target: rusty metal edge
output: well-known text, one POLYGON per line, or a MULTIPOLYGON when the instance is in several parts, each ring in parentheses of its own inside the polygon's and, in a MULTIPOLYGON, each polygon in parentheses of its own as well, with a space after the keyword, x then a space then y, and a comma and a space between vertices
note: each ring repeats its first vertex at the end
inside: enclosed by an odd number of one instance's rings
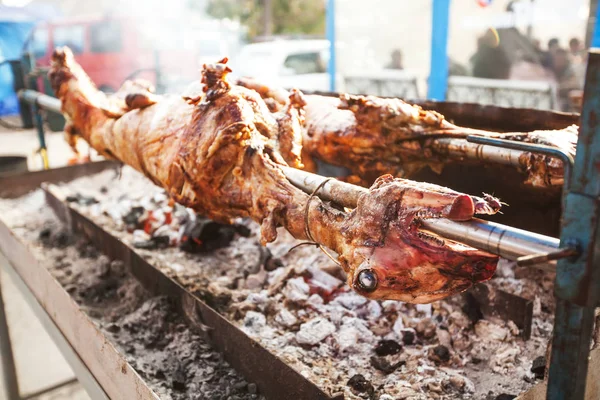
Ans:
POLYGON ((533 301, 498 288, 493 287, 487 283, 482 283, 475 286, 466 292, 466 296, 471 296, 478 304, 484 318, 499 318, 506 322, 511 320, 516 324, 520 331, 520 336, 525 340, 529 340, 531 336, 533 317, 533 301))
MULTIPOLYGON (((526 108, 506 107, 486 104, 445 101, 435 101, 419 99, 411 99, 401 98, 408 103, 416 105, 428 110, 436 111, 443 114, 445 118, 465 127, 509 131, 527 131, 553 129, 563 129, 569 126, 580 122, 580 114, 550 110, 545 110, 526 108)), ((302 91, 306 95, 317 95, 329 97, 339 97, 340 93, 324 91, 302 91)), ((382 98, 399 98, 396 96, 376 96, 382 98)), ((365 94, 352 94, 365 96, 365 94)))
POLYGON ((52 169, 21 173, 0 178, 0 197, 5 198, 15 198, 23 195, 39 187, 43 182, 67 182, 83 176, 94 174, 110 168, 117 168, 120 164, 114 161, 106 160, 93 162, 71 166, 61 167, 52 169))
POLYGON ((40 264, 25 244, 18 239, 4 222, 0 219, 0 250, 49 316, 106 393, 111 399, 159 399, 130 365, 80 308, 71 297, 45 267, 40 264))
POLYGON ((204 332, 206 338, 217 350, 223 354, 225 359, 247 379, 257 384, 261 394, 270 399, 344 400, 343 394, 329 396, 318 387, 242 331, 200 299, 188 292, 185 288, 138 255, 135 250, 112 235, 73 208, 61 198, 61 194, 54 185, 42 185, 47 202, 61 220, 68 225, 73 232, 81 233, 94 242, 95 247, 110 258, 123 261, 144 287, 152 293, 171 297, 176 303, 189 323, 204 332))
MULTIPOLYGON (((78 382, 84 389, 92 400, 107 400, 109 399, 104 390, 67 340, 43 307, 39 303, 34 295, 15 269, 13 265, 8 261, 2 252, 0 252, 0 267, 12 281, 41 324, 43 328, 54 343, 67 363, 71 368, 76 378, 54 385, 45 388, 37 392, 27 394, 20 396, 15 393, 12 397, 9 392, 9 399, 17 399, 22 400, 35 397, 74 381, 78 382)), ((4 362, 4 353, 1 354, 4 362)), ((0 336, 0 341, 5 339, 0 336)), ((8 340, 10 343, 10 336, 8 340)))

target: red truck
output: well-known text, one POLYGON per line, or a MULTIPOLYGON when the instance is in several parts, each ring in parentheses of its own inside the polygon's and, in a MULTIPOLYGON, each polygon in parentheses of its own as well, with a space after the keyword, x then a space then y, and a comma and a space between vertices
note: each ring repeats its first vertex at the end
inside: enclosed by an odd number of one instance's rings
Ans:
POLYGON ((183 41, 177 40, 174 35, 168 34, 165 27, 161 27, 161 38, 169 38, 168 46, 164 45, 165 39, 160 45, 143 31, 143 22, 127 17, 92 17, 62 20, 42 23, 34 29, 25 44, 25 52, 30 54, 32 60, 32 67, 49 67, 52 50, 58 46, 67 46, 71 48, 78 62, 99 88, 106 92, 112 92, 118 89, 127 78, 140 77, 150 80, 154 84, 164 86, 173 81, 182 81, 189 82, 199 78, 198 52, 188 48, 182 48, 183 41))

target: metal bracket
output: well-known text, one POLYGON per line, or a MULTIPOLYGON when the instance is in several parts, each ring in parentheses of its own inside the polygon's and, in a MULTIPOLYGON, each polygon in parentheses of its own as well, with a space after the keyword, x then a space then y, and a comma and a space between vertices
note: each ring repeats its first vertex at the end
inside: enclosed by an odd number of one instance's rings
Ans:
POLYGON ((581 249, 576 245, 560 249, 554 252, 550 252, 541 254, 534 254, 526 256, 519 257, 517 260, 517 266, 522 267, 530 266, 534 266, 538 264, 542 264, 558 260, 565 258, 571 258, 576 259, 581 253, 581 249))
POLYGON ((559 148, 551 146, 517 141, 512 140, 471 135, 466 138, 467 142, 478 144, 523 151, 540 154, 560 159, 563 163, 564 171, 564 183, 563 187, 566 189, 570 187, 570 181, 575 162, 572 156, 563 150, 559 148))

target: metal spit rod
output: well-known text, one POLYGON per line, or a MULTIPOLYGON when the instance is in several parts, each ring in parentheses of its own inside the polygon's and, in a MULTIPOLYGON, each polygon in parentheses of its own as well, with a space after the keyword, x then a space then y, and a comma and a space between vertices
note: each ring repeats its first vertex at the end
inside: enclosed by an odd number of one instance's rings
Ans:
MULTIPOLYGON (((516 260, 521 257, 533 254, 540 254, 556 252, 559 248, 559 240, 554 238, 480 219, 474 219, 464 222, 457 222, 446 219, 429 219, 423 221, 422 229, 436 234, 440 236, 499 256, 511 260, 516 260)), ((282 167, 283 172, 291 183, 305 191, 311 193, 322 184, 324 185, 319 189, 318 196, 325 200, 335 201, 346 207, 352 208, 356 207, 358 199, 363 193, 368 193, 368 189, 332 179, 323 184, 325 177, 288 167, 282 167)), ((557 262, 552 261, 545 264, 538 264, 537 267, 553 271, 557 262)))
POLYGON ((433 141, 432 146, 435 151, 440 154, 449 156, 489 162, 517 167, 521 166, 520 158, 527 152, 522 150, 503 148, 469 142, 463 138, 441 138, 433 141))
POLYGON ((20 99, 29 103, 37 106, 45 110, 51 111, 57 113, 61 113, 61 101, 57 98, 47 95, 41 93, 33 90, 28 89, 24 89, 19 91, 18 95, 20 99))

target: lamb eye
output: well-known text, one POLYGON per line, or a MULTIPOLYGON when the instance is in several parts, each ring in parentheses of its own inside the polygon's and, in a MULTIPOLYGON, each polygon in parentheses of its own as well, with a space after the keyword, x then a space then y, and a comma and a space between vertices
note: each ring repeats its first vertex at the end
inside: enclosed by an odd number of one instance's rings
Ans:
POLYGON ((355 284, 360 291, 368 292, 372 292, 376 290, 378 283, 377 276, 371 269, 366 269, 359 272, 356 279, 355 284))

